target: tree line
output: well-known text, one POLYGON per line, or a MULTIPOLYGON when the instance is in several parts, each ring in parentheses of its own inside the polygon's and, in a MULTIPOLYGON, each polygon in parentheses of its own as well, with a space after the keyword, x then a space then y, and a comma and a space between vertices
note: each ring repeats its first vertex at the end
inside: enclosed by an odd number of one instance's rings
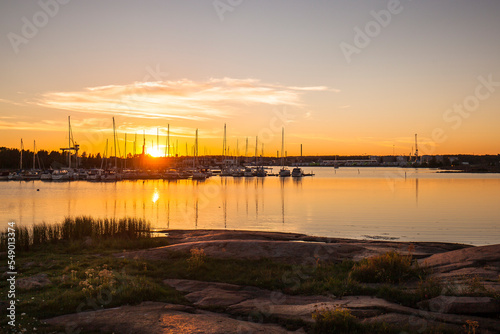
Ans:
MULTIPOLYGON (((22 167, 21 164, 21 151, 18 149, 0 147, 0 169, 29 169, 33 168, 33 160, 34 152, 29 150, 22 150, 22 167)), ((36 169, 42 169, 57 168, 68 165, 68 155, 58 151, 53 151, 41 150, 36 152, 35 161, 35 165, 36 169)), ((79 167, 88 168, 99 167, 101 164, 102 158, 99 152, 97 155, 90 154, 84 153, 78 157, 78 163, 79 167)), ((73 158, 73 164, 74 162, 74 156, 73 158)))

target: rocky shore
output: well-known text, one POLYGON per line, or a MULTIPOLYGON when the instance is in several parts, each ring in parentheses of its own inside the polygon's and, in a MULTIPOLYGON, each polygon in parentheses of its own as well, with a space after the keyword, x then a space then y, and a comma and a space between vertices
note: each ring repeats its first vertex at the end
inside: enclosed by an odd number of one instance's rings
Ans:
MULTIPOLYGON (((68 314, 45 320, 52 325, 63 325, 71 323, 85 331, 97 331, 121 333, 304 333, 314 328, 313 314, 319 310, 345 309, 361 324, 376 323, 403 329, 408 332, 457 333, 465 332, 486 333, 500 333, 500 245, 474 247, 466 245, 444 243, 367 241, 309 236, 301 234, 265 232, 214 230, 169 230, 167 238, 169 245, 151 249, 115 253, 117 259, 145 260, 168 266, 168 259, 174 254, 193 255, 193 251, 202 252, 204 257, 223 260, 272 261, 269 263, 285 263, 300 266, 320 267, 328 263, 342 263, 346 261, 358 261, 393 251, 403 255, 411 254, 418 265, 429 270, 427 282, 439 281, 444 291, 437 296, 430 296, 411 307, 373 295, 302 294, 293 289, 285 291, 260 288, 254 286, 195 280, 165 278, 163 283, 183 294, 191 305, 184 305, 146 301, 136 305, 126 305, 114 308, 82 313, 68 314)), ((398 284, 397 288, 406 293, 413 293, 426 282, 410 281, 398 284)), ((298 274, 296 284, 306 284, 311 277, 298 274)), ((383 284, 368 283, 363 287, 376 289, 383 284)), ((292 279, 283 275, 282 280, 292 279)))

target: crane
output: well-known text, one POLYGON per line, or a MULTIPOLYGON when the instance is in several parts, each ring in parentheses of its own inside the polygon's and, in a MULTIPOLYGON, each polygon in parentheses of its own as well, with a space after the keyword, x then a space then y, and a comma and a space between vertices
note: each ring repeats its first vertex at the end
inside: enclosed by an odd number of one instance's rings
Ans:
POLYGON ((69 134, 68 143, 68 147, 66 148, 59 148, 63 151, 63 155, 67 150, 68 154, 68 167, 71 168, 71 151, 75 151, 75 162, 77 169, 78 167, 78 157, 79 145, 74 142, 72 131, 71 127, 70 116, 68 116, 69 134))

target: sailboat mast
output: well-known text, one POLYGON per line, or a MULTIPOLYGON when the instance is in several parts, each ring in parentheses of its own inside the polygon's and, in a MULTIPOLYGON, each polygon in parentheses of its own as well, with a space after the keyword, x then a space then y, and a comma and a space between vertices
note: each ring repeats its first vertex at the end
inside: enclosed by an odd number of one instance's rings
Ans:
POLYGON ((255 165, 257 168, 257 162, 258 162, 257 158, 258 152, 257 153, 258 149, 258 136, 256 136, 255 152, 255 165))
POLYGON ((115 120, 113 116, 113 126, 114 142, 114 147, 115 163, 115 170, 117 167, 117 144, 116 135, 115 120))
POLYGON ((125 138, 124 153, 124 168, 127 168, 126 164, 127 160, 127 133, 125 133, 125 138))
POLYGON ((133 155, 135 158, 136 152, 137 136, 137 133, 135 133, 134 142, 133 155))
POLYGON ((224 125, 224 131, 223 148, 223 155, 225 158, 227 151, 226 153, 227 149, 227 145, 226 128, 226 122, 224 125))
POLYGON ((71 145, 71 129, 70 116, 68 116, 68 167, 71 168, 71 149, 70 151, 71 145))
POLYGON ((34 139, 34 144, 33 159, 33 170, 35 169, 35 165, 36 151, 36 143, 34 139))
POLYGON ((195 167, 197 167, 198 150, 198 129, 196 129, 195 142, 195 153, 194 151, 195 158, 194 156, 195 167))
POLYGON ((145 147, 146 143, 145 136, 145 131, 143 128, 143 142, 142 151, 142 155, 146 154, 145 153, 145 147))
POLYGON ((281 162, 283 168, 284 166, 283 152, 284 150, 284 127, 282 127, 282 140, 281 155, 281 162))
POLYGON ((169 125, 168 123, 167 130, 167 154, 166 154, 168 158, 171 154, 170 153, 170 138, 169 125))
POLYGON ((248 154, 248 137, 246 137, 246 145, 245 154, 245 158, 247 158, 248 154))
POLYGON ((103 166, 107 156, 108 144, 108 139, 106 139, 106 144, 104 153, 103 157, 101 161, 101 169, 103 169, 103 166))
POLYGON ((21 142, 20 157, 20 170, 22 170, 23 160, 23 153, 24 147, 22 138, 21 137, 21 142))

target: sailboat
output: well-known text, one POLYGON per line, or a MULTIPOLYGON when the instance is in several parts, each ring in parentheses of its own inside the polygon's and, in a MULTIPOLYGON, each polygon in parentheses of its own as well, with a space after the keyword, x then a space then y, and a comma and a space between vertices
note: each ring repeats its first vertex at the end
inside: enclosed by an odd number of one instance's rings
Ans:
MULTIPOLYGON (((110 170, 105 170, 103 175, 101 175, 101 181, 108 182, 115 182, 119 180, 121 180, 121 175, 118 171, 117 156, 117 140, 115 122, 114 116, 112 119, 113 121, 113 125, 114 155, 114 162, 115 160, 114 168, 110 170)), ((106 149, 107 151, 107 146, 106 149)))
POLYGON ((281 158, 281 163, 282 167, 279 172, 279 177, 290 177, 291 175, 291 174, 290 170, 286 167, 284 165, 284 158, 283 154, 284 152, 284 126, 282 129, 282 139, 281 158))
POLYGON ((259 168, 258 166, 255 172, 255 176, 260 177, 265 177, 267 176, 267 172, 264 168, 263 166, 259 166, 259 168))
POLYGON ((22 179, 26 181, 28 181, 40 179, 40 171, 36 170, 36 163, 35 165, 36 159, 36 144, 34 140, 33 162, 33 167, 31 170, 27 171, 22 174, 22 179))
MULTIPOLYGON (((254 174, 258 177, 265 177, 267 176, 267 172, 264 168, 263 164, 263 160, 262 157, 264 156, 264 152, 263 148, 262 149, 262 153, 260 161, 260 165, 257 160, 256 158, 256 168, 254 174)), ((257 142, 256 144, 256 157, 257 155, 257 142)), ((262 146, 263 147, 264 143, 262 146)))
POLYGON ((23 168, 23 156, 24 146, 22 138, 21 138, 20 157, 20 164, 19 171, 15 172, 7 177, 10 180, 22 180, 23 168))
POLYGON ((63 168, 59 170, 55 170, 52 174, 52 181, 61 181, 78 180, 78 174, 75 170, 71 165, 72 156, 71 152, 75 150, 75 167, 78 168, 78 155, 79 145, 74 142, 73 137, 72 131, 71 127, 70 116, 68 116, 68 147, 60 149, 64 152, 68 151, 68 167, 63 168))
POLYGON ((193 180, 205 180, 208 176, 200 170, 197 165, 198 165, 197 161, 198 153, 198 129, 196 129, 195 142, 194 152, 193 163, 193 168, 194 166, 192 177, 193 180))
POLYGON ((226 157, 227 151, 227 143, 226 128, 226 124, 224 124, 224 136, 223 141, 222 160, 222 164, 221 169, 220 176, 232 176, 233 171, 232 170, 231 166, 228 166, 226 157))

